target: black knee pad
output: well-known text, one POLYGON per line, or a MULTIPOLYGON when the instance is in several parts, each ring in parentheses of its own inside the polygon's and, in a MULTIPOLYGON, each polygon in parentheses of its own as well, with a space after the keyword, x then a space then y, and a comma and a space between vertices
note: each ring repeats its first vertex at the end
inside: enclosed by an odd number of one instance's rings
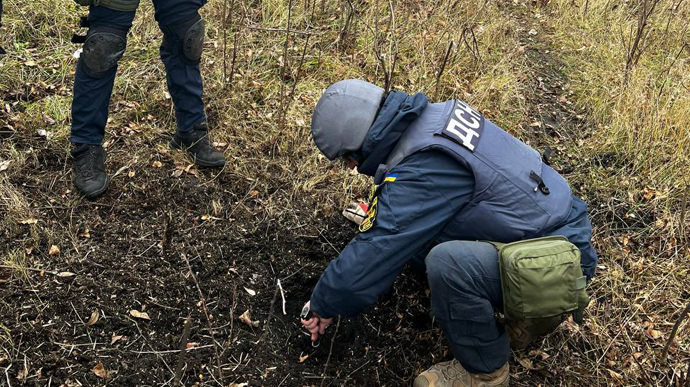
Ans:
POLYGON ((192 17, 168 26, 161 26, 164 36, 162 48, 175 54, 180 55, 184 63, 191 65, 198 65, 200 61, 202 53, 205 34, 205 22, 197 12, 192 17))
POLYGON ((86 6, 98 6, 119 11, 134 11, 138 8, 139 0, 75 0, 79 5, 86 6))
POLYGON ((91 27, 86 37, 86 40, 83 46, 83 51, 81 55, 85 70, 90 76, 98 78, 102 77, 111 69, 116 66, 118 62, 125 52, 126 47, 127 31, 102 26, 91 27))

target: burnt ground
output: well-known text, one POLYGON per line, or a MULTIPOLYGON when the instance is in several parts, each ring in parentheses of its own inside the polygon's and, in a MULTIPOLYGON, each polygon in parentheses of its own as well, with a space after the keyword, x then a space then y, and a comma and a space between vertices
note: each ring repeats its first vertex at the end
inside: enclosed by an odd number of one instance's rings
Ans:
MULTIPOLYGON (((59 230, 67 226, 65 219, 81 219, 74 230, 64 230, 75 236, 75 242, 42 240, 31 254, 40 254, 47 271, 75 273, 72 277, 48 272, 32 272, 26 281, 10 281, 3 284, 0 314, 14 341, 16 358, 27 361, 9 374, 27 369, 17 383, 35 386, 79 381, 84 385, 102 385, 105 381, 90 370, 100 362, 109 373, 108 385, 161 385, 171 382, 179 356, 176 350, 182 336, 185 316, 191 315, 190 350, 184 359, 183 380, 186 385, 218 379, 215 341, 226 386, 232 381, 271 386, 320 384, 335 327, 328 333, 319 348, 314 349, 300 328, 297 316, 327 261, 354 235, 355 229, 339 218, 312 220, 310 206, 297 215, 304 223, 290 227, 262 216, 262 194, 254 194, 251 184, 236 180, 228 170, 217 175, 209 171, 173 178, 166 162, 162 168, 138 169, 134 178, 116 179, 106 195, 93 202, 77 200, 65 181, 50 189, 51 182, 47 177, 65 174, 65 156, 52 149, 35 150, 40 175, 12 181, 35 200, 61 192, 69 201, 44 199, 40 212, 40 226, 59 230), (209 219, 202 220, 211 201, 229 203, 209 219), (243 324, 238 318, 246 309, 259 324, 256 329, 243 324), (280 278, 286 299, 286 315, 282 315, 282 302, 275 283, 280 278), (54 242, 64 247, 54 256, 44 254, 54 242), (151 320, 135 318, 129 313, 133 309, 147 313, 151 320), (95 325, 85 326, 94 311, 100 316, 95 325), (208 320, 199 301, 204 297, 208 320), (63 256, 78 257, 64 263, 63 256), (257 292, 252 296, 245 288, 257 292)), ((341 321, 325 378, 327 385, 370 385, 374 379, 384 385, 399 385, 426 364, 417 353, 426 355, 430 347, 441 358, 445 349, 427 311, 423 280, 407 274, 377 307, 359 319, 341 321)), ((15 235, 3 235, 4 243, 17 243, 26 230, 19 229, 15 235)), ((30 144, 32 140, 15 138, 18 144, 30 144)))

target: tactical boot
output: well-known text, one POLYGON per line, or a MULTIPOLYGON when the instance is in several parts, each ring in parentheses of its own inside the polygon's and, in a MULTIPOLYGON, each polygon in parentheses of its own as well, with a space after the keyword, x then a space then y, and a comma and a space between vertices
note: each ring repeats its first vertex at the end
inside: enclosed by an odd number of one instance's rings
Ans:
POLYGON ((225 159, 222 153, 213 148, 208 138, 208 131, 206 122, 202 122, 194 127, 191 131, 184 133, 177 132, 170 142, 170 146, 175 149, 184 149, 190 154, 197 165, 205 167, 221 167, 225 165, 225 159))
POLYGON ((508 387, 509 375, 509 368, 508 363, 492 373, 484 374, 472 374, 466 371, 456 359, 451 361, 439 363, 433 366, 419 375, 414 381, 413 387, 493 387, 497 386, 504 387, 508 387))
POLYGON ((71 153, 74 162, 75 174, 75 178, 74 182, 78 192, 88 199, 92 199, 102 194, 107 188, 109 183, 104 166, 106 155, 105 151, 101 145, 81 144, 76 144, 71 153))

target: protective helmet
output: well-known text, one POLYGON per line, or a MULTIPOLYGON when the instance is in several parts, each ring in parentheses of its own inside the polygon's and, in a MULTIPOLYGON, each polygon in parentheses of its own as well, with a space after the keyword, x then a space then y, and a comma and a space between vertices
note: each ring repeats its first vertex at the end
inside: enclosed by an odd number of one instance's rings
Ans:
POLYGON ((337 82, 328 87, 318 102, 312 115, 311 130, 314 141, 319 149, 328 159, 333 160, 349 152, 355 152, 361 148, 368 132, 375 119, 385 93, 384 89, 365 81, 352 79, 337 82))

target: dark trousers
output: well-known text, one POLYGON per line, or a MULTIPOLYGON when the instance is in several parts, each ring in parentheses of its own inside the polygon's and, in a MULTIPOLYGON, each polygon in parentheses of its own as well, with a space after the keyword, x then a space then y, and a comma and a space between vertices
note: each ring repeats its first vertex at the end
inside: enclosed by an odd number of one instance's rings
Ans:
MULTIPOLYGON (((111 69, 102 77, 96 78, 91 76, 84 71, 84 63, 80 59, 76 69, 72 110, 72 125, 70 141, 74 143, 101 144, 104 136, 110 99, 117 70, 117 66, 111 69)), ((206 120, 202 98, 203 87, 199 66, 185 64, 180 56, 161 46, 160 55, 166 69, 167 86, 175 107, 178 131, 183 132, 189 131, 197 124, 206 120)), ((206 0, 153 0, 155 11, 155 18, 160 27, 164 27, 185 19, 196 13, 205 4, 206 0)), ((129 32, 136 12, 117 11, 98 6, 91 6, 89 10, 89 21, 92 28, 98 25, 129 32)))
POLYGON ((494 318, 494 310, 502 310, 502 295, 497 251, 492 245, 484 242, 452 241, 440 244, 433 248, 427 256, 425 262, 431 293, 431 312, 439 322, 456 358, 466 370, 472 373, 490 373, 507 363, 510 351, 509 338, 503 326, 494 318))

